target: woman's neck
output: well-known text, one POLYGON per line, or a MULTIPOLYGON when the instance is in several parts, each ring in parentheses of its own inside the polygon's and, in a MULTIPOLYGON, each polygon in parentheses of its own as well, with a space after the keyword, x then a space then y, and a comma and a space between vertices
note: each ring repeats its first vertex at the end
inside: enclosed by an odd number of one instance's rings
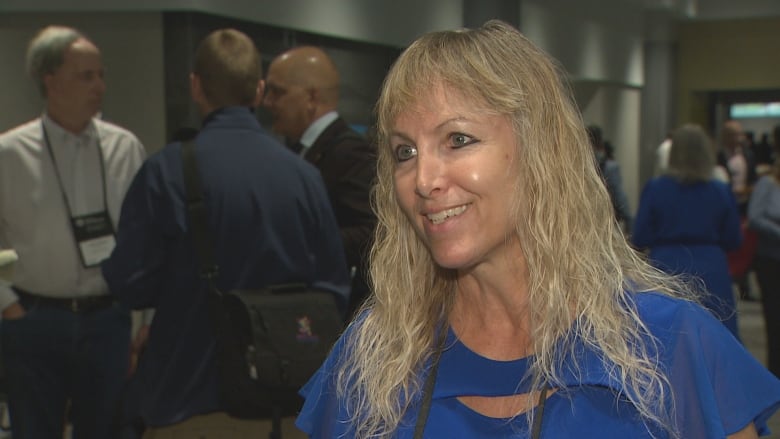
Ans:
POLYGON ((527 356, 531 350, 531 338, 530 313, 528 299, 528 278, 525 263, 512 270, 502 270, 498 273, 486 273, 482 275, 471 273, 460 276, 457 283, 455 300, 450 317, 450 325, 464 344, 474 351, 486 357, 498 360, 508 360, 527 356))

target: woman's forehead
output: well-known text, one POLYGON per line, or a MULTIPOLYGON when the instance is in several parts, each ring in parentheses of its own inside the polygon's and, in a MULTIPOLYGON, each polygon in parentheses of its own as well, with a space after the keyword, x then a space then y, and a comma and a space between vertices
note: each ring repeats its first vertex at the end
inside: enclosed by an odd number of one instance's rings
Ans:
POLYGON ((432 87, 421 87, 414 93, 407 94, 393 105, 396 114, 392 114, 389 122, 393 125, 397 124, 399 118, 416 117, 423 114, 460 112, 461 113, 494 113, 483 100, 465 93, 456 87, 444 84, 437 84, 432 87))

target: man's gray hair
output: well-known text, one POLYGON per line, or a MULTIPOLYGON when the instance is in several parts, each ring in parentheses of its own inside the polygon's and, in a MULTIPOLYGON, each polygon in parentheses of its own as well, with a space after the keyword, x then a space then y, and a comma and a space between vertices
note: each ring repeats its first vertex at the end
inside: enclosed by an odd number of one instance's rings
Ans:
POLYGON ((44 81, 44 77, 49 74, 53 74, 63 63, 64 59, 64 55, 68 48, 77 40, 81 38, 85 38, 83 34, 77 30, 73 28, 62 26, 48 26, 40 31, 30 42, 27 49, 26 60, 26 64, 27 72, 37 85, 42 96, 46 97, 46 90, 44 81))

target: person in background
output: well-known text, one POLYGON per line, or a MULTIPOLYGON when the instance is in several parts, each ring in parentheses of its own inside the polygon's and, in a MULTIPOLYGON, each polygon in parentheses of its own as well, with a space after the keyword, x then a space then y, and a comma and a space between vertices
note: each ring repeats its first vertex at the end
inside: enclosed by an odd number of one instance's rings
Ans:
POLYGON ((735 196, 742 221, 743 234, 745 238, 741 247, 729 253, 729 269, 736 285, 741 299, 752 301, 756 300, 756 295, 752 292, 749 277, 755 252, 756 238, 753 233, 747 226, 747 209, 753 186, 757 178, 755 162, 754 157, 741 123, 735 120, 728 120, 723 125, 720 132, 720 147, 717 154, 717 167, 726 178, 735 196))
POLYGON ((598 169, 609 192, 615 218, 622 226, 626 234, 630 234, 633 221, 628 202, 628 200, 622 185, 622 178, 619 163, 614 159, 612 149, 607 147, 609 145, 604 140, 601 128, 595 125, 589 125, 587 130, 596 159, 598 169))
POLYGON ((70 27, 48 26, 30 41, 27 52, 27 69, 46 101, 42 116, 0 135, 0 240, 18 253, 11 289, 0 283, 0 307, 2 311, 2 351, 13 437, 28 439, 62 437, 66 418, 72 422, 74 439, 113 437, 112 424, 129 365, 130 313, 114 301, 101 275, 99 263, 111 253, 122 199, 146 152, 133 133, 98 118, 106 86, 100 49, 81 32, 70 27))
POLYGON ((780 322, 776 313, 780 308, 780 161, 776 158, 780 156, 780 125, 776 125, 773 131, 774 151, 775 161, 770 173, 762 177, 755 186, 748 208, 748 225, 758 236, 754 266, 761 293, 761 299, 767 338, 768 366, 771 372, 780 378, 780 322))
POLYGON ((715 156, 709 137, 700 126, 689 124, 679 128, 673 133, 668 168, 665 174, 649 181, 642 192, 631 239, 636 248, 649 249, 649 258, 656 267, 671 274, 695 276, 702 279, 707 293, 702 299, 703 304, 715 314, 737 338, 738 337, 737 314, 726 252, 737 249, 742 241, 739 215, 734 196, 727 184, 713 179, 715 156))
POLYGON ((669 156, 670 151, 671 147, 671 131, 665 136, 663 141, 660 143, 656 149, 655 159, 654 176, 659 176, 664 174, 668 168, 669 156))
POLYGON ((763 176, 771 173, 775 155, 773 150, 773 146, 770 142, 769 134, 765 132, 760 136, 760 141, 753 146, 753 150, 755 159, 757 176, 763 176))
POLYGON ((576 105, 554 61, 514 28, 497 20, 478 28, 428 33, 411 44, 391 68, 378 99, 378 172, 375 202, 379 220, 370 262, 374 294, 302 392, 306 400, 296 424, 312 438, 566 438, 756 438, 780 402, 780 383, 707 311, 691 299, 691 287, 653 268, 627 243, 614 218, 609 195, 593 162, 593 151, 576 105))
POLYGON ((720 148, 717 155, 717 165, 726 170, 729 176, 730 183, 740 209, 740 213, 744 216, 747 211, 747 206, 752 189, 752 185, 756 182, 757 176, 755 168, 755 161, 750 144, 741 124, 735 120, 728 120, 723 124, 720 134, 720 148))
POLYGON ((263 101, 264 105, 271 113, 273 120, 272 131, 285 137, 294 150, 319 169, 326 185, 329 198, 338 222, 348 264, 353 270, 352 288, 347 316, 353 315, 370 291, 367 275, 367 258, 376 219, 370 205, 370 193, 376 172, 376 149, 361 135, 353 131, 337 111, 339 98, 340 76, 335 64, 325 52, 318 48, 310 46, 301 46, 289 50, 276 57, 271 63, 267 76, 267 91, 263 101))
MULTIPOLYGON (((336 221, 319 171, 283 146, 261 127, 253 111, 263 95, 261 57, 250 37, 234 29, 220 29, 209 34, 196 48, 190 81, 191 95, 204 121, 193 142, 209 231, 215 245, 213 253, 219 272, 215 282, 218 290, 257 289, 272 285, 299 283, 332 292, 345 307, 349 288, 349 277, 336 221)), ((187 212, 180 142, 174 142, 147 159, 128 190, 114 252, 101 266, 112 293, 129 308, 153 307, 155 312, 130 393, 137 408, 127 412, 139 415, 140 421, 128 419, 129 424, 145 429, 144 439, 181 438, 260 438, 271 428, 270 421, 238 420, 226 415, 218 391, 219 380, 215 354, 215 342, 208 288, 201 276, 187 212)))

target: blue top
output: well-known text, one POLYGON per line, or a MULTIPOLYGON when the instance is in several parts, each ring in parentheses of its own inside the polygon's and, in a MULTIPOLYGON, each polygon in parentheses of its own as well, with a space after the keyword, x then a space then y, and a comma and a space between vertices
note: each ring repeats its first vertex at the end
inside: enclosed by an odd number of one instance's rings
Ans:
MULTIPOLYGON (((339 232, 323 182, 317 170, 277 142, 260 127, 253 112, 243 107, 228 107, 210 114, 197 137, 195 149, 210 231, 215 243, 214 256, 220 270, 216 285, 223 291, 238 288, 258 288, 275 284, 304 282, 333 292, 345 300, 349 289, 349 278, 339 232)), ((124 201, 115 250, 102 268, 110 289, 121 302, 133 308, 153 307, 156 311, 146 349, 140 360, 131 396, 137 399, 141 417, 149 426, 163 426, 178 422, 197 414, 220 410, 217 394, 217 372, 214 360, 214 343, 205 283, 198 275, 197 255, 189 231, 184 192, 180 143, 172 143, 149 158, 135 177, 124 201)))
POLYGON ((748 214, 749 226, 758 233, 759 237, 755 253, 780 261, 780 186, 773 176, 763 176, 755 186, 749 203, 748 214))
MULTIPOLYGON (((768 433, 766 421, 780 405, 780 382, 750 355, 710 313, 695 304, 653 293, 634 295, 641 316, 660 346, 659 365, 667 374, 674 393, 675 413, 681 437, 719 439, 740 431, 753 421, 761 434, 768 433)), ((497 396, 528 392, 528 386, 519 383, 528 366, 528 358, 511 361, 493 361, 472 352, 450 332, 446 349, 442 355, 425 432, 425 438, 527 438, 529 429, 524 414, 511 419, 490 418, 477 413, 458 401, 458 395, 497 396)), ((625 391, 620 381, 609 377, 607 369, 596 352, 580 344, 576 347, 579 369, 573 368, 571 358, 563 366, 565 387, 551 394, 546 404, 541 433, 542 438, 599 438, 608 437, 633 438, 668 437, 663 431, 649 431, 632 405, 620 394, 625 391)), ((341 356, 345 354, 343 338, 322 367, 302 390, 306 402, 295 424, 313 438, 354 438, 344 400, 337 396, 334 383, 341 356)), ((420 398, 417 394, 416 401, 393 437, 412 439, 420 398)))
POLYGON ((662 176, 649 181, 643 189, 631 240, 639 248, 649 248, 649 258, 656 267, 672 274, 686 273, 701 277, 710 296, 703 298, 704 305, 715 313, 736 336, 737 326, 734 297, 726 252, 737 249, 742 241, 739 213, 733 193, 727 184, 714 180, 689 184, 683 184, 676 179, 668 176, 662 176))

